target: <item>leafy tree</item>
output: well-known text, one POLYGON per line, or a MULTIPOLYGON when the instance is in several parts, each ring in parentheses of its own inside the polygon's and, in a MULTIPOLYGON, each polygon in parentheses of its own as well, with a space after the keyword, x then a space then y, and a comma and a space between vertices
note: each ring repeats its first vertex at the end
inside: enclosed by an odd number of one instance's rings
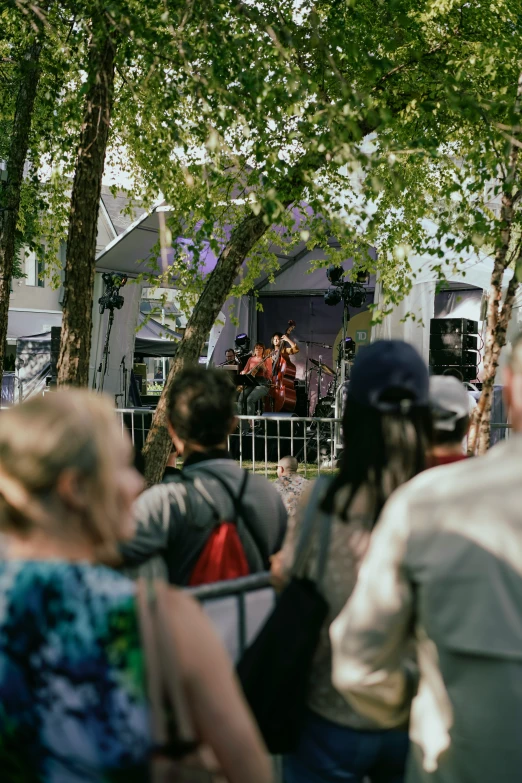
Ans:
MULTIPOLYGON (((2 379, 7 331, 8 310, 12 277, 16 270, 17 230, 18 217, 22 194, 24 167, 29 146, 32 116, 40 72, 40 55, 42 47, 42 27, 36 21, 31 24, 25 21, 26 33, 22 41, 17 40, 14 46, 7 48, 5 39, 1 42, 4 55, 4 66, 12 66, 8 79, 7 90, 4 82, 2 100, 2 116, 1 123, 4 130, 10 125, 10 131, 5 153, 7 166, 7 180, 1 183, 0 192, 0 384, 2 379), (9 106, 9 93, 12 89, 12 102, 9 106)), ((13 20, 4 10, 2 18, 8 28, 13 28, 13 20)))
MULTIPOLYGON (((451 220, 453 188, 461 193, 466 184, 456 176, 455 156, 467 153, 466 134, 473 136, 476 150, 485 112, 491 119, 499 115, 488 91, 502 89, 512 95, 514 61, 495 57, 516 51, 516 11, 503 2, 494 8, 404 0, 378 4, 361 0, 349 6, 331 2, 278 4, 277 10, 269 3, 211 2, 202 7, 170 4, 168 22, 174 46, 154 56, 160 60, 146 87, 157 97, 152 103, 141 94, 143 110, 117 129, 145 178, 146 192, 162 192, 174 210, 199 221, 190 235, 190 255, 175 246, 175 256, 184 255, 184 261, 172 266, 174 281, 183 264, 201 269, 205 246, 213 248, 219 260, 201 292, 166 385, 145 449, 149 482, 159 479, 170 446, 164 425, 165 401, 172 378, 186 362, 194 362, 234 280, 244 287, 251 279, 241 266, 252 251, 258 269, 256 252, 275 225, 290 237, 297 231, 312 245, 326 246, 325 221, 341 242, 342 251, 359 247, 358 266, 370 267, 366 242, 375 242, 380 256, 373 268, 387 282, 391 304, 409 287, 407 249, 434 248, 434 267, 441 263, 421 219, 429 215, 440 218, 439 230, 451 220), (305 202, 298 228, 290 210, 305 202), (375 147, 370 153, 362 138, 377 133, 375 147), (411 203, 423 183, 430 183, 427 195, 411 203), (437 195, 437 177, 443 186, 437 195)), ((463 221, 461 251, 470 243, 469 222, 463 221)))

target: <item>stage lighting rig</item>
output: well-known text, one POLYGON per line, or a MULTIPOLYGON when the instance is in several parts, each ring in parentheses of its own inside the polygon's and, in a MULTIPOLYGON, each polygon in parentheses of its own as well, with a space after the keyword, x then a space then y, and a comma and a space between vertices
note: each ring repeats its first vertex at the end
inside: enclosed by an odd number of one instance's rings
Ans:
POLYGON ((239 333, 235 338, 236 354, 240 359, 247 355, 250 351, 250 346, 251 342, 249 336, 245 333, 239 333))
POLYGON ((328 279, 332 284, 324 294, 324 300, 327 305, 334 306, 343 301, 346 308, 350 306, 355 308, 359 308, 363 306, 366 300, 366 291, 363 284, 368 282, 368 275, 364 272, 360 272, 355 275, 356 282, 343 282, 344 272, 343 267, 333 265, 327 268, 326 274, 328 279))

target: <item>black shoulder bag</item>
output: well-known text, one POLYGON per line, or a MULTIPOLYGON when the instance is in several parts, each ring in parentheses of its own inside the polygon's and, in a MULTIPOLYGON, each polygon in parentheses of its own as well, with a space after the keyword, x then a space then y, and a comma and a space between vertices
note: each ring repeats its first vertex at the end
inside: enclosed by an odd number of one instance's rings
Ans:
POLYGON ((305 516, 296 551, 291 579, 259 634, 243 655, 237 666, 237 672, 247 700, 252 710, 268 748, 272 754, 290 753, 296 749, 305 715, 310 671, 320 632, 328 612, 328 603, 320 592, 329 552, 331 517, 318 509, 329 482, 325 477, 320 477, 315 484, 305 516), (305 577, 311 546, 316 536, 320 537, 315 580, 305 577))

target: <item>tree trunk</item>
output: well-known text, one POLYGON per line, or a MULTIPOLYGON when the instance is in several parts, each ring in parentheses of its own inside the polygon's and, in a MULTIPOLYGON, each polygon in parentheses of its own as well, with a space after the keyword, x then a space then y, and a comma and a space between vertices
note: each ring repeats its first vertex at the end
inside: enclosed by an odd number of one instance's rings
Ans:
POLYGON ((102 179, 114 93, 115 46, 110 33, 103 24, 95 24, 93 19, 93 31, 91 36, 88 63, 88 79, 89 85, 85 98, 85 105, 71 199, 71 206, 66 255, 63 313, 58 371, 58 385, 88 386, 89 377, 89 362, 91 343, 93 290, 94 285, 97 228, 102 179))
POLYGON ((37 40, 29 48, 21 66, 20 84, 17 95, 13 125, 7 163, 7 181, 4 195, 0 202, 0 389, 2 384, 6 340, 7 336, 9 303, 15 252, 16 230, 19 212, 24 166, 28 151, 33 112, 40 73, 39 62, 42 43, 37 40))
POLYGON ((202 294, 189 320, 183 337, 179 344, 163 391, 158 403, 143 452, 146 463, 145 475, 148 485, 160 482, 162 477, 172 444, 166 426, 167 406, 169 390, 175 377, 186 365, 197 364, 203 349, 205 341, 227 297, 244 260, 255 244, 268 229, 269 225, 263 213, 256 216, 252 214, 246 217, 235 229, 227 245, 218 258, 216 266, 207 280, 202 294))
MULTIPOLYGON (((507 330, 518 285, 516 269, 508 287, 505 298, 502 304, 502 285, 504 273, 508 267, 510 262, 508 254, 513 234, 515 192, 520 184, 519 145, 512 142, 510 149, 507 171, 504 182, 501 213, 502 226, 499 244, 496 251, 487 310, 483 383, 482 392, 474 413, 472 427, 468 441, 468 453, 481 455, 486 453, 490 445, 491 413, 495 380, 501 352, 505 344, 507 330)), ((522 97, 522 72, 519 77, 514 115, 518 116, 522 97)))

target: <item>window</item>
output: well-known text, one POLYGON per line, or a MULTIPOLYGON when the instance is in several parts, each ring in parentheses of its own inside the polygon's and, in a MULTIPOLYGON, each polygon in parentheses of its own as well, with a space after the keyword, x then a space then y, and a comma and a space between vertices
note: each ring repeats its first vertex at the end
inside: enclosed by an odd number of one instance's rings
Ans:
POLYGON ((45 287, 44 273, 45 271, 44 265, 42 261, 38 260, 34 251, 26 251, 25 260, 25 273, 26 277, 25 279, 26 285, 30 286, 45 287))
POLYGON ((38 287, 45 287, 45 281, 44 277, 45 271, 45 266, 43 260, 37 260, 37 283, 38 287))
POLYGON ((25 256, 25 274, 26 276, 25 281, 27 286, 36 286, 37 280, 37 265, 35 255, 33 251, 28 251, 25 256))

